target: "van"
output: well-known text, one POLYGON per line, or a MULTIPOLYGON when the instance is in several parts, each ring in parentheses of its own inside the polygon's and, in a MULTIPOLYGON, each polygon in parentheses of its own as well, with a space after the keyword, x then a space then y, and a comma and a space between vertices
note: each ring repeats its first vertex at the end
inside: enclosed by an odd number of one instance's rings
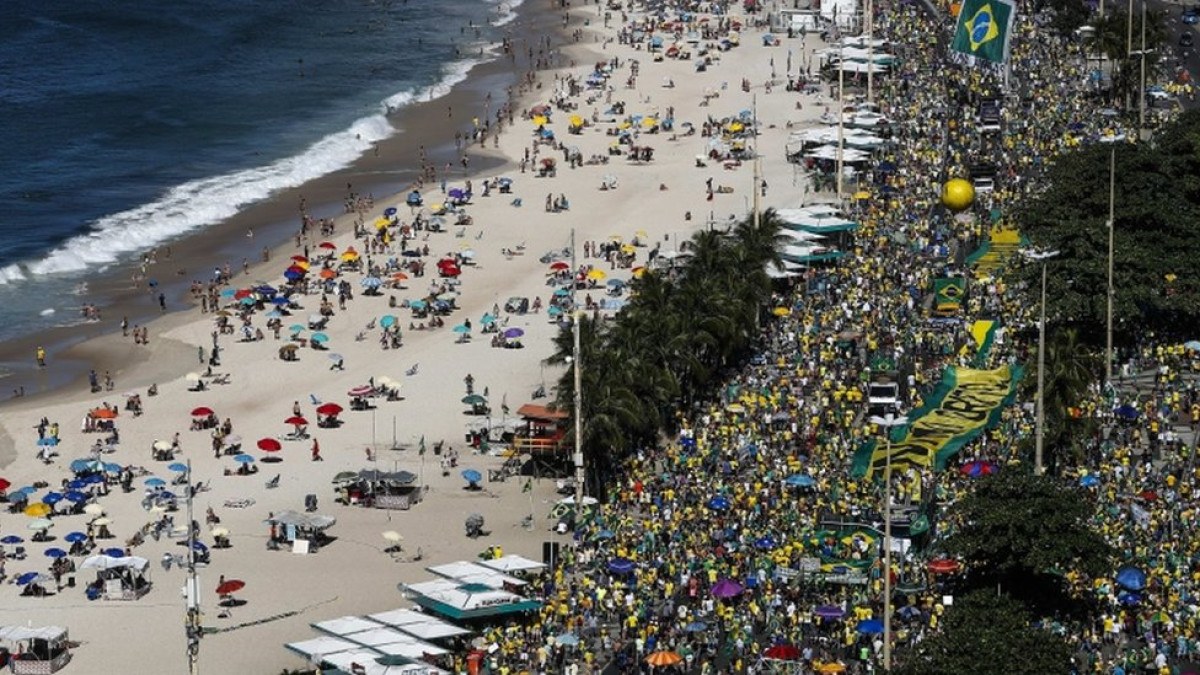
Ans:
POLYGON ((896 382, 881 381, 868 384, 868 413, 872 416, 885 416, 889 414, 895 414, 899 412, 899 386, 896 382))

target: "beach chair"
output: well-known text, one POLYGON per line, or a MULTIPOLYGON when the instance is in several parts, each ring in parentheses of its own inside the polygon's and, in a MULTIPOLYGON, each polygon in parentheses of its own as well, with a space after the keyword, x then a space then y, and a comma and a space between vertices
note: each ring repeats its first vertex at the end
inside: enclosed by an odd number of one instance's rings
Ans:
POLYGON ((278 487, 280 483, 281 474, 278 474, 268 481, 267 481, 265 485, 267 489, 273 489, 278 487))
POLYGON ((230 384, 230 380, 231 376, 229 373, 223 373, 213 377, 212 381, 214 384, 225 385, 230 384))

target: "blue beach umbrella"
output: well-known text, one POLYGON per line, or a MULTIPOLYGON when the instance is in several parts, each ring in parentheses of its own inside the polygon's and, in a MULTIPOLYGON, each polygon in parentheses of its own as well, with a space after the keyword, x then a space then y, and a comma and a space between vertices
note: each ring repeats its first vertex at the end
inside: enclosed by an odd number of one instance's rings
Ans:
POLYGON ((14 494, 18 494, 28 496, 33 494, 37 492, 38 488, 31 486, 23 486, 15 491, 14 494))
POLYGON ((396 316, 392 315, 384 315, 379 319, 379 323, 380 327, 385 329, 395 325, 398 320, 396 316))
POLYGON ((63 494, 56 492, 50 492, 42 497, 42 503, 49 505, 53 505, 63 500, 63 494))
POLYGON ((114 463, 104 463, 102 467, 105 473, 115 474, 119 473, 123 470, 120 464, 114 463))
POLYGON ((730 506, 728 498, 718 495, 710 500, 708 503, 708 507, 713 510, 720 511, 727 510, 730 506))
POLYGON ((109 548, 102 551, 103 555, 116 558, 121 558, 125 557, 125 553, 123 549, 117 548, 109 548))
POLYGON ((363 287, 371 289, 376 288, 382 285, 382 280, 376 276, 366 276, 359 282, 363 287))
POLYGON ((194 550, 202 553, 208 551, 208 547, 202 542, 198 540, 193 540, 192 544, 193 551, 194 550))
POLYGON ((84 473, 88 472, 99 471, 103 469, 103 464, 95 460, 81 458, 72 461, 69 466, 70 470, 74 473, 84 473))
POLYGON ((484 325, 490 325, 495 323, 496 319, 489 313, 484 313, 479 322, 484 325))
POLYGON ((25 586, 40 580, 39 578, 43 576, 40 572, 27 572, 17 576, 15 583, 19 586, 25 586))
POLYGON ((39 446, 45 447, 49 446, 50 447, 57 446, 60 442, 57 437, 51 437, 43 437, 38 439, 37 444, 39 446))
POLYGON ((85 493, 75 490, 71 490, 64 494, 64 498, 68 501, 74 503, 81 503, 87 501, 88 497, 85 493))
POLYGON ((105 480, 103 476, 97 473, 92 473, 85 477, 82 481, 86 484, 97 484, 101 483, 105 480))
POLYGON ((162 487, 166 485, 166 481, 160 478, 156 477, 152 477, 145 480, 144 483, 145 486, 153 488, 158 487, 162 487))
POLYGON ((182 463, 177 462, 168 465, 168 470, 179 473, 187 473, 188 469, 187 465, 182 463))
POLYGON ((254 457, 243 453, 244 454, 239 454, 233 457, 234 461, 241 464, 247 464, 252 463, 255 461, 254 457))
MULTIPOLYGON (((87 536, 84 532, 74 531, 65 535, 63 538, 67 543, 77 543, 87 541, 87 536)), ((4 540, 0 540, 1 543, 4 540)))
POLYGON ((326 334, 318 332, 310 336, 310 341, 316 343, 322 344, 328 342, 329 338, 326 334))
POLYGON ((635 563, 633 561, 626 558, 619 557, 610 560, 607 565, 608 571, 618 574, 627 574, 633 571, 635 567, 635 563))
POLYGON ((289 332, 296 334, 306 330, 306 326, 299 324, 294 324, 288 327, 289 332))
POLYGON ((54 558, 55 559, 65 557, 67 556, 67 552, 60 548, 50 548, 43 552, 46 557, 54 558))
POLYGON ((462 478, 470 483, 476 483, 480 482, 482 477, 479 471, 472 469, 466 469, 461 472, 462 478))
POLYGON ((252 297, 248 296, 243 298, 238 302, 244 306, 250 306, 255 305, 257 301, 252 297))
POLYGON ((462 334, 466 334, 470 332, 470 328, 464 324, 460 324, 453 327, 452 330, 455 333, 462 334))
POLYGON ((1133 567, 1125 567, 1118 571, 1115 579, 1122 588, 1133 591, 1139 591, 1146 587, 1146 575, 1143 571, 1133 567))
POLYGON ((295 281, 301 279, 304 275, 304 271, 294 268, 290 268, 284 271, 283 275, 287 280, 291 281, 295 281))
POLYGON ((7 545, 14 545, 23 543, 25 541, 22 537, 15 535, 7 535, 0 539, 0 543, 7 545))
POLYGON ((274 296, 279 292, 276 288, 269 285, 260 285, 262 286, 255 287, 254 291, 260 294, 267 296, 274 296))
POLYGON ((271 299, 271 303, 277 306, 285 306, 290 303, 289 299, 283 296, 278 295, 271 299))
POLYGON ((225 298, 233 298, 236 294, 236 289, 229 288, 221 291, 220 293, 220 297, 225 298))
POLYGON ((552 306, 548 308, 547 312, 549 316, 554 317, 560 316, 564 312, 561 308, 557 306, 552 306))
POLYGON ((265 314, 266 317, 270 319, 279 318, 284 315, 278 310, 273 309, 265 314))
POLYGON ((862 634, 879 634, 884 632, 884 626, 882 621, 874 619, 860 621, 857 626, 857 631, 862 634))
POLYGON ((68 482, 67 487, 72 490, 79 490, 84 488, 88 485, 86 482, 80 479, 74 479, 68 482))
POLYGON ((385 217, 391 217, 397 214, 397 210, 395 207, 389 207, 382 212, 385 217))

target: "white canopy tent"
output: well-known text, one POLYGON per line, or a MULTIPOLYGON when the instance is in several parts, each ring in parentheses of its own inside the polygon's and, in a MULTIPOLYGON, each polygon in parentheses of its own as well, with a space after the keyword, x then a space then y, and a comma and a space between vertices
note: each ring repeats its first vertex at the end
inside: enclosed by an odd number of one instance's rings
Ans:
POLYGON ((354 673, 358 675, 449 675, 448 672, 431 665, 417 662, 393 663, 380 655, 369 651, 348 651, 330 655, 322 660, 346 673, 354 673))
POLYGON ((464 561, 459 561, 425 568, 429 571, 440 576, 468 583, 478 583, 494 589, 503 589, 507 587, 521 587, 527 585, 526 581, 507 575, 472 562, 464 561))
POLYGON ((545 570, 547 566, 543 563, 523 557, 523 556, 510 554, 494 559, 482 561, 478 564, 507 574, 525 572, 540 572, 545 570))

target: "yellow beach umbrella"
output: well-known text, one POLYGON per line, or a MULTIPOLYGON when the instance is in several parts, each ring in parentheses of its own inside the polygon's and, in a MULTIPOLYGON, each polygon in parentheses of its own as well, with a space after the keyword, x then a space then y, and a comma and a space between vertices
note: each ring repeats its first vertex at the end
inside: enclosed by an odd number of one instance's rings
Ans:
POLYGON ((634 233, 636 238, 643 239, 649 238, 647 232, 643 229, 639 229, 634 233))
POLYGON ((646 271, 646 267, 636 267, 632 269, 632 277, 640 279, 644 275, 646 271))
POLYGON ((632 254, 636 252, 636 248, 631 244, 622 244, 621 249, 622 253, 628 254, 632 254))
POLYGON ((588 279, 597 281, 605 279, 607 275, 603 270, 599 269, 591 269, 587 274, 588 279))
POLYGON ((659 125, 659 119, 652 117, 648 117, 642 119, 642 125, 647 128, 652 128, 659 125))
POLYGON ((569 117, 569 122, 572 127, 582 127, 584 124, 584 119, 579 115, 573 115, 569 117))
POLYGON ((23 511, 24 514, 35 518, 41 518, 49 515, 52 511, 50 506, 41 502, 36 502, 25 507, 23 511))
POLYGON ((543 126, 549 123, 548 117, 541 115, 537 115, 532 117, 532 123, 536 126, 543 126))
POLYGON ((743 124, 735 121, 728 124, 726 130, 731 133, 736 133, 741 131, 745 128, 743 124))
POLYGON ((618 128, 623 130, 631 128, 632 124, 628 121, 622 121, 618 126, 618 128))
POLYGON ((377 229, 383 229, 387 227, 391 224, 389 220, 381 217, 376 220, 374 224, 377 229))
POLYGON ((340 259, 344 261, 353 261, 359 259, 360 255, 357 251, 352 248, 347 250, 340 255, 340 259))

